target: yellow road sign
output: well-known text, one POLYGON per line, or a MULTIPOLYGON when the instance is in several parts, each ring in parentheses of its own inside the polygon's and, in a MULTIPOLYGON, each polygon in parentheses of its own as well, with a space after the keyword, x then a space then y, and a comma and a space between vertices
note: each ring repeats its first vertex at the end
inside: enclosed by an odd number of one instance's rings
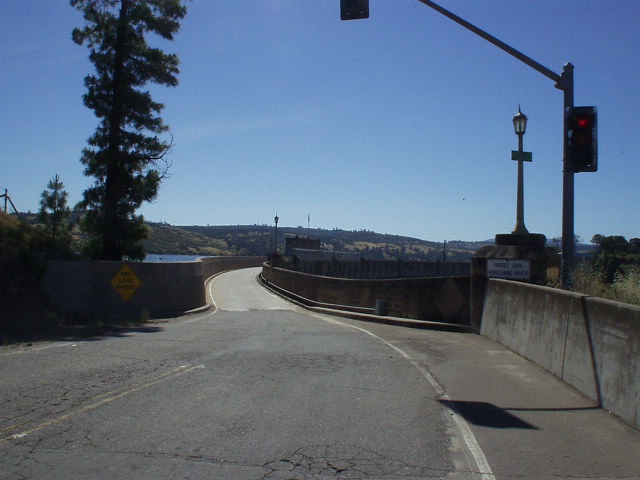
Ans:
POLYGON ((116 274, 111 281, 111 283, 114 288, 122 297, 126 302, 134 294, 141 285, 141 281, 133 270, 125 263, 116 274))

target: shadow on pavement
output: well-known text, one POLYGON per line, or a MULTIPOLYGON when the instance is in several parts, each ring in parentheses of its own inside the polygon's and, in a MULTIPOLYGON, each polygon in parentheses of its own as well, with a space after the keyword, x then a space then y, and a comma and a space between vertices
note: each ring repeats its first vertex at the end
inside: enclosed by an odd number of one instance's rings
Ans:
POLYGON ((486 402, 460 401, 452 400, 437 400, 451 410, 462 416, 465 420, 475 425, 498 428, 533 429, 537 430, 538 428, 510 413, 520 411, 527 412, 558 412, 575 411, 598 410, 602 409, 598 405, 579 407, 562 407, 558 408, 554 407, 536 408, 502 408, 486 402))
POLYGON ((444 400, 437 400, 442 404, 462 416, 466 421, 475 425, 504 429, 508 428, 519 429, 538 429, 536 427, 510 413, 504 409, 496 406, 490 403, 483 402, 444 400))

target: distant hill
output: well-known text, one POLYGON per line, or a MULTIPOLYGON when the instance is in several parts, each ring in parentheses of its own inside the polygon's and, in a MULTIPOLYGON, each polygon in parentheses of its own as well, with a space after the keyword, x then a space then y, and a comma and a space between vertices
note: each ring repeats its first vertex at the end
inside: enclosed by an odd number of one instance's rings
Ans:
MULTIPOLYGON (((158 254, 221 255, 267 255, 274 250, 273 245, 275 237, 274 227, 266 225, 206 226, 174 226, 164 223, 148 223, 150 237, 143 243, 147 253, 158 254)), ((278 227, 279 252, 284 251, 284 235, 301 235, 319 239, 323 250, 359 253, 368 259, 442 260, 444 251, 443 243, 433 242, 403 236, 377 233, 366 230, 351 231, 336 229, 331 230, 296 227, 278 227)), ((493 244, 493 240, 482 242, 452 241, 446 244, 447 261, 468 261, 481 246, 493 244)))
MULTIPOLYGON (((176 226, 163 222, 158 223, 148 222, 149 238, 142 243, 147 253, 169 255, 174 254, 212 256, 267 255, 273 251, 274 229, 273 225, 176 226)), ((311 229, 299 227, 278 227, 279 252, 284 251, 284 234, 308 236, 322 240, 322 250, 358 253, 369 259, 406 259, 436 261, 442 260, 444 251, 443 242, 433 242, 405 236, 382 234, 367 230, 311 229)), ((447 261, 468 261, 480 247, 494 244, 493 238, 482 241, 472 241, 456 240, 447 241, 446 248, 447 261)), ((590 243, 577 243, 576 248, 576 257, 592 257, 597 247, 590 243)), ((19 214, 23 224, 34 225, 38 223, 36 214, 28 212, 19 214)), ((548 238, 548 244, 560 251, 560 242, 559 238, 548 238)), ((51 247, 44 248, 33 245, 30 249, 51 251, 51 247)), ((0 228, 0 244, 7 241, 0 228)), ((18 221, 17 217, 13 214, 4 217, 18 221)), ((74 213, 73 218, 77 219, 79 213, 74 213)))

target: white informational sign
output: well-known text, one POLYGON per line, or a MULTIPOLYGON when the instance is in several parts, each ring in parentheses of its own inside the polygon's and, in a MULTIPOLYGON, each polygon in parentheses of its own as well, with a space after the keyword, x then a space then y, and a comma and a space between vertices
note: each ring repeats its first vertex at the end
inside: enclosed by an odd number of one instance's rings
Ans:
POLYGON ((487 277, 492 278, 496 278, 520 280, 529 280, 531 275, 530 266, 530 260, 500 259, 487 259, 487 277))

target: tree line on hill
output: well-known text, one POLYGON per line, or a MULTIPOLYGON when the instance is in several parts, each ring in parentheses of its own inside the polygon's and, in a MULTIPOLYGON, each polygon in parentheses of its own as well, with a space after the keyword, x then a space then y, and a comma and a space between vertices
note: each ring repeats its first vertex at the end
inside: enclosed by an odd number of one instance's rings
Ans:
MULTIPOLYGON (((283 253, 285 249, 285 237, 297 235, 319 239, 323 250, 328 251, 355 253, 369 259, 392 259, 442 261, 446 257, 446 261, 468 261, 479 248, 492 242, 472 242, 454 241, 446 243, 432 242, 404 236, 377 233, 369 230, 311 229, 300 227, 278 227, 278 252, 283 253)), ((172 226, 165 223, 148 223, 150 237, 142 243, 149 253, 167 254, 267 256, 275 251, 275 230, 273 226, 262 225, 210 226, 172 226)))

